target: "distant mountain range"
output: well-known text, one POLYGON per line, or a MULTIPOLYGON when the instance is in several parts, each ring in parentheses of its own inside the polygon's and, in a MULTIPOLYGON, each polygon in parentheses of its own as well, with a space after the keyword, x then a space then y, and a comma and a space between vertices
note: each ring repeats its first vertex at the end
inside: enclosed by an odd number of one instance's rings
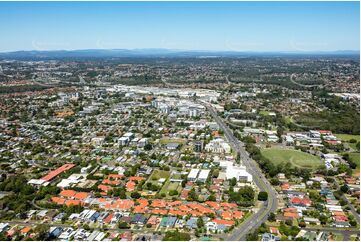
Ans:
POLYGON ((305 52, 296 51, 270 52, 256 52, 246 51, 242 52, 234 51, 206 51, 196 50, 192 51, 184 50, 158 49, 86 49, 84 50, 65 50, 43 51, 34 50, 28 51, 0 52, 0 59, 24 59, 33 60, 50 59, 96 58, 134 58, 139 57, 143 58, 156 57, 169 57, 200 58, 223 57, 241 57, 262 56, 266 56, 270 57, 273 56, 277 57, 282 56, 359 56, 360 51, 351 50, 329 51, 305 52))

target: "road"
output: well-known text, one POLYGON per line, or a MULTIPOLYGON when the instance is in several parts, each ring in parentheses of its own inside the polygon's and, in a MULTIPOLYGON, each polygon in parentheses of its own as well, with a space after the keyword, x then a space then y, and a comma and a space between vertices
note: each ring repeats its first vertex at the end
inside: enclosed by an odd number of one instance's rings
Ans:
MULTIPOLYGON (((360 219, 360 215, 356 210, 352 204, 344 194, 341 197, 347 202, 348 206, 349 207, 351 212, 355 218, 356 222, 359 223, 360 219)), ((331 177, 333 180, 338 190, 340 190, 340 186, 338 182, 337 182, 335 178, 331 177)))
POLYGON ((290 77, 290 81, 295 84, 299 86, 308 88, 309 87, 319 87, 323 86, 321 84, 317 85, 308 85, 297 83, 294 79, 296 76, 296 74, 292 74, 290 77))
POLYGON ((230 241, 234 241, 245 240, 247 235, 255 229, 259 227, 262 223, 266 221, 270 213, 277 211, 277 193, 269 182, 263 174, 257 163, 252 159, 249 156, 248 152, 245 150, 244 143, 240 142, 233 134, 231 130, 219 116, 212 106, 206 103, 206 106, 212 116, 219 126, 221 130, 223 130, 226 138, 234 150, 238 152, 240 155, 241 160, 244 166, 246 166, 247 170, 253 177, 254 182, 261 191, 266 191, 268 194, 268 201, 266 201, 260 209, 260 210, 253 214, 249 217, 239 226, 234 229, 230 234, 226 235, 224 239, 230 241))

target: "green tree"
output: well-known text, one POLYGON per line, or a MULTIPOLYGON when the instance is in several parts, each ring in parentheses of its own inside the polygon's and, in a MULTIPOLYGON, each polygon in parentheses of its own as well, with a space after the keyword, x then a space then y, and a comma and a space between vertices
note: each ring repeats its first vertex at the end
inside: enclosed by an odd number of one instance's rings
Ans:
POLYGON ((118 221, 118 228, 121 229, 127 229, 131 227, 124 221, 120 221, 119 223, 118 221))
POLYGON ((266 201, 268 198, 268 193, 264 191, 260 191, 262 192, 259 192, 258 196, 258 200, 261 201, 266 201))
POLYGON ((340 191, 343 193, 347 193, 349 191, 349 187, 345 184, 340 187, 340 191))
POLYGON ((199 229, 204 227, 204 222, 202 218, 200 217, 198 217, 197 222, 197 228, 199 229))
POLYGON ((132 192, 131 194, 131 198, 136 199, 140 198, 141 196, 141 194, 137 192, 132 192))

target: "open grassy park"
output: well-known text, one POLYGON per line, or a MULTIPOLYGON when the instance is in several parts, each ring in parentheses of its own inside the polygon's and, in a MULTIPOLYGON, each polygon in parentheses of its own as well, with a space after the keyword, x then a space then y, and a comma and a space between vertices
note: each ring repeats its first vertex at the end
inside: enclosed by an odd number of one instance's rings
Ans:
POLYGON ((289 162, 294 166, 298 167, 303 168, 315 169, 321 165, 322 163, 319 157, 300 151, 296 150, 289 149, 275 148, 269 148, 265 149, 262 149, 261 152, 263 156, 269 159, 269 160, 275 164, 285 163, 289 162))

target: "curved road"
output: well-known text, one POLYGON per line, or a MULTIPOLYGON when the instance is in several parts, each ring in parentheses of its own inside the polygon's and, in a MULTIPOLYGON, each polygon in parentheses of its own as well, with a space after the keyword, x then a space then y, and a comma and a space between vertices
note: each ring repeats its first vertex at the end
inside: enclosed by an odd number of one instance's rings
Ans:
POLYGON ((290 80, 291 82, 299 86, 308 88, 309 87, 322 87, 322 84, 311 85, 307 85, 296 82, 293 78, 297 77, 295 76, 297 75, 293 73, 292 75, 291 73, 290 80))
POLYGON ((237 139, 233 134, 231 130, 219 116, 212 106, 206 103, 205 107, 206 106, 212 116, 219 126, 224 132, 226 138, 231 145, 233 149, 239 153, 244 166, 246 166, 249 173, 252 174, 254 183, 256 184, 261 191, 266 191, 268 194, 268 201, 264 202, 264 203, 260 210, 253 214, 244 221, 241 225, 237 227, 229 234, 225 235, 224 239, 230 241, 245 240, 247 235, 255 229, 259 227, 262 223, 266 221, 270 213, 277 211, 277 193, 269 182, 263 174, 257 163, 252 159, 250 158, 248 152, 244 149, 244 144, 237 139))

